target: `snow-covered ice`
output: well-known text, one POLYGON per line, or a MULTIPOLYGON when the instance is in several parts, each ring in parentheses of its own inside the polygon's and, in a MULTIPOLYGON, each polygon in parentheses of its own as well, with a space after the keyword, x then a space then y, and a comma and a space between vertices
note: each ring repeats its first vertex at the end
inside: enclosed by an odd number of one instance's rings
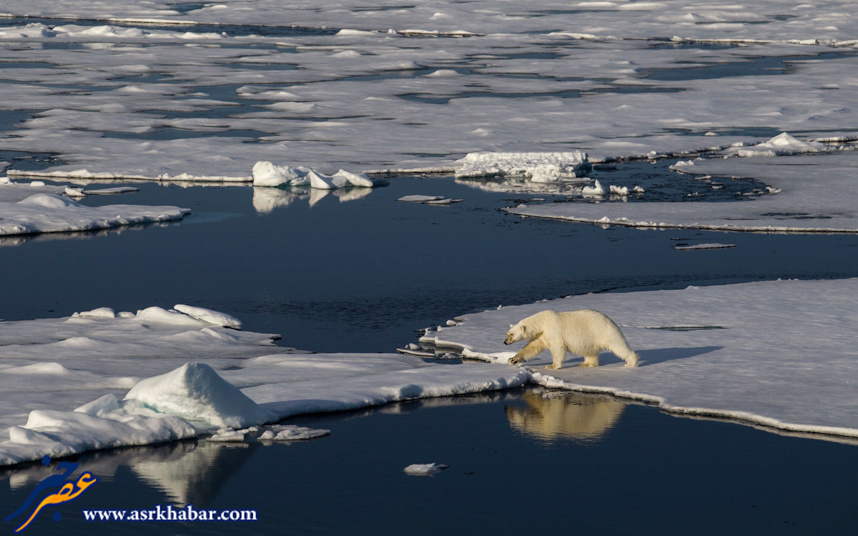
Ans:
POLYGON ((191 210, 170 206, 112 205, 96 207, 85 206, 67 197, 49 193, 38 193, 16 202, 3 202, 3 192, 8 186, 0 184, 0 236, 89 231, 131 225, 175 221, 183 219, 191 210))
POLYGON ((613 319, 621 328, 631 347, 641 356, 638 368, 623 367, 621 359, 604 354, 601 367, 590 369, 575 367, 576 359, 569 355, 563 369, 547 371, 540 365, 552 363, 547 352, 528 364, 533 380, 545 386, 594 393, 604 393, 654 404, 674 414, 727 418, 784 432, 828 434, 858 438, 858 356, 854 342, 854 326, 858 319, 858 309, 853 298, 858 287, 857 279, 833 281, 776 281, 671 290, 583 295, 461 316, 459 324, 427 333, 421 340, 448 350, 455 347, 468 356, 503 363, 515 353, 502 344, 509 325, 541 310, 599 309, 613 319))
POLYGON ((742 158, 713 158, 682 162, 673 167, 688 173, 728 177, 751 177, 768 185, 770 193, 749 201, 737 202, 697 202, 691 203, 651 202, 586 204, 582 203, 560 203, 523 205, 507 209, 511 214, 591 223, 651 228, 689 228, 717 230, 765 232, 858 232, 858 213, 855 209, 858 189, 854 171, 858 163, 858 151, 845 150, 830 154, 796 155, 770 157, 766 156, 742 158), (812 176, 808 172, 808 166, 816 167, 812 176))
MULTIPOLYGON (((354 409, 401 400, 455 395, 520 386, 528 381, 528 373, 520 368, 434 362, 398 354, 306 354, 271 344, 278 336, 236 330, 234 317, 203 308, 178 305, 172 310, 154 306, 134 313, 103 307, 64 318, 0 323, 0 427, 9 430, 8 440, 0 441, 0 466, 100 449, 149 444, 209 434, 222 441, 243 441, 241 430, 297 414, 354 409)), ((271 428, 259 438, 286 441, 313 438, 321 432, 285 428, 271 428)))
POLYGON ((586 153, 582 151, 575 151, 562 153, 469 153, 465 158, 458 162, 455 174, 457 179, 470 178, 518 176, 536 183, 548 183, 557 181, 563 178, 576 178, 578 173, 588 170, 590 166, 586 153))

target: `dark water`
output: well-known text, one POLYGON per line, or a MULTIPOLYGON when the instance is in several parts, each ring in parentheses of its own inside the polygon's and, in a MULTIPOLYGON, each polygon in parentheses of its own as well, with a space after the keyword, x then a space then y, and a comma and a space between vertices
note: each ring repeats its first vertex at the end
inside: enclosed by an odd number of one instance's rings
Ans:
MULTIPOLYGON (((289 445, 225 445, 191 442, 86 455, 76 461, 100 480, 78 499, 41 514, 26 533, 185 534, 516 534, 537 529, 582 534, 849 534, 856 521, 855 447, 813 439, 789 438, 739 425, 668 417, 652 408, 571 395, 545 400, 540 393, 518 391, 393 405, 372 411, 291 419, 291 423, 332 430, 331 437, 289 445), (82 520, 83 508, 145 509, 187 503, 199 508, 257 510, 257 523, 95 523, 82 520), (402 472, 410 463, 446 463, 450 468, 432 477, 411 477, 402 472)), ((824 278, 858 276, 858 236, 805 236, 624 229, 517 218, 499 211, 523 196, 488 192, 441 177, 397 178, 361 199, 343 203, 332 194, 310 205, 306 196, 266 213, 255 212, 252 187, 165 187, 142 183, 140 193, 86 198, 85 204, 175 204, 195 211, 183 223, 75 236, 46 236, 0 244, 0 317, 9 320, 60 316, 101 306, 127 310, 184 303, 222 310, 241 318, 249 330, 282 333, 284 345, 319 351, 389 351, 416 338, 415 330, 468 312, 584 292, 621 291, 778 278, 824 278), (447 208, 396 202, 408 194, 444 195, 464 200, 447 208), (736 244, 725 250, 677 251, 673 246, 706 242, 736 244)), ((50 471, 38 466, 5 471, 0 478, 0 503, 11 513, 50 471)), ((644 168, 596 169, 615 184, 641 180, 644 168)), ((672 186, 663 195, 682 195, 683 187, 672 186)))
POLYGON ((252 187, 165 187, 140 183, 141 193, 85 198, 87 204, 173 204, 194 210, 184 223, 65 238, 61 235, 37 237, 20 246, 0 247, 0 317, 9 320, 62 316, 103 306, 133 311, 154 305, 170 307, 180 302, 224 311, 243 319, 247 330, 281 333, 284 345, 317 351, 390 351, 415 339, 415 331, 469 312, 580 293, 782 278, 822 278, 858 276, 858 236, 799 236, 683 231, 643 231, 517 218, 499 211, 522 197, 487 192, 455 183, 448 177, 393 179, 361 200, 341 202, 331 194, 311 207, 305 198, 266 214, 255 212, 252 187), (397 202, 396 199, 407 194, 432 194, 464 199, 448 208, 397 202), (737 247, 716 251, 676 251, 673 246, 704 242, 732 243, 737 247))
MULTIPOLYGON (((376 410, 294 419, 289 422, 332 430, 328 437, 307 442, 267 445, 257 442, 239 446, 197 442, 102 453, 78 457, 79 472, 89 471, 100 480, 73 502, 46 509, 25 531, 30 534, 87 533, 126 534, 366 534, 523 534, 536 530, 564 534, 754 535, 761 534, 852 534, 858 518, 855 447, 817 440, 785 437, 734 424, 665 417, 653 408, 573 394, 545 399, 541 390, 517 391, 392 405, 376 410), (256 510, 257 521, 243 523, 119 522, 85 522, 82 509, 151 509, 188 503, 198 510, 256 510), (408 476, 402 469, 414 463, 441 463, 450 467, 430 477, 408 476), (50 519, 55 510, 61 512, 59 522, 50 519)), ((2 504, 16 507, 49 471, 36 468, 0 477, 17 486, 12 492, 3 482, 2 504)))

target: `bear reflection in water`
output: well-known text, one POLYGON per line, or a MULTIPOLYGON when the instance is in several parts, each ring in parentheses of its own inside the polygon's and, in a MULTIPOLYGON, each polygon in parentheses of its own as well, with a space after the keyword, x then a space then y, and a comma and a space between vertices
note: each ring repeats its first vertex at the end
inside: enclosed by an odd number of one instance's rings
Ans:
POLYGON ((511 426, 523 434, 545 441, 561 439, 586 440, 594 440, 599 438, 612 428, 625 409, 625 404, 612 399, 575 393, 537 389, 526 392, 522 397, 527 407, 511 405, 505 407, 506 414, 511 426))

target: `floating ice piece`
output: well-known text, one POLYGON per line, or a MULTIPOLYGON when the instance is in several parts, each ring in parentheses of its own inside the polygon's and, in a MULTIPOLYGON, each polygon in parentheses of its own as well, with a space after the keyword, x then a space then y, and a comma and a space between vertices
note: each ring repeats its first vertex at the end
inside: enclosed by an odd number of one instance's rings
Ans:
POLYGON ((796 154, 801 153, 816 153, 827 152, 831 150, 829 147, 822 143, 816 142, 804 142, 797 139, 789 134, 784 132, 763 143, 749 147, 733 147, 726 152, 736 154, 743 157, 762 156, 779 156, 796 154))
MULTIPOLYGON (((854 299, 858 279, 830 281, 775 281, 640 292, 590 294, 464 315, 461 324, 421 336, 420 342, 446 348, 470 349, 469 357, 495 356, 504 351, 503 336, 509 324, 542 310, 598 309, 617 321, 630 345, 642 358, 638 369, 626 369, 618 358, 605 354, 610 359, 601 370, 587 370, 568 364, 560 370, 533 373, 533 380, 547 387, 614 394, 627 398, 650 402, 669 412, 685 415, 718 416, 795 433, 816 433, 858 438, 858 407, 854 380, 858 371, 853 337, 837 335, 853 333, 858 317, 858 306, 854 299), (707 389, 698 388, 705 381, 707 389)), ((531 364, 532 368, 552 360, 546 351, 531 364)))
POLYGON ((591 168, 586 153, 582 151, 571 151, 573 152, 521 153, 470 153, 457 162, 458 168, 455 173, 456 179, 496 176, 517 176, 539 182, 555 181, 565 177, 576 177, 576 172, 591 168))
POLYGON ((330 435, 331 431, 326 429, 315 429, 293 425, 269 425, 266 429, 258 438, 259 440, 276 441, 302 441, 314 439, 330 435))
POLYGON ((284 185, 298 186, 306 183, 306 174, 300 170, 287 166, 279 166, 267 161, 259 161, 253 166, 252 173, 254 186, 265 186, 274 187, 284 185))
POLYGON ((64 192, 66 196, 77 198, 81 198, 86 196, 82 188, 70 187, 66 187, 64 192))
POLYGON ((307 176, 309 180, 310 187, 314 189, 325 190, 332 190, 338 188, 333 182, 333 178, 318 172, 312 170, 308 172, 307 176))
POLYGON ((605 195, 606 191, 599 181, 595 180, 593 186, 586 186, 582 188, 582 193, 585 197, 590 196, 601 196, 605 195))
POLYGON ((69 198, 54 194, 38 193, 16 203, 0 202, 0 212, 4 216, 0 220, 0 236, 11 235, 88 231, 137 224, 180 220, 191 211, 178 207, 166 206, 108 205, 97 207, 84 206, 69 198))
POLYGON ((427 464, 414 464, 407 466, 404 470, 405 473, 413 476, 431 476, 448 468, 448 465, 435 463, 431 463, 427 464))
POLYGON ((334 182, 339 188, 347 185, 351 185, 356 187, 369 188, 375 187, 377 184, 365 174, 361 173, 354 173, 341 169, 332 177, 334 182))
POLYGON ((240 320, 228 314, 200 307, 196 307, 182 304, 176 304, 174 309, 191 317, 211 324, 241 330, 242 324, 240 320))
POLYGON ((208 365, 201 363, 189 363, 169 373, 143 380, 136 385, 127 393, 125 400, 134 400, 158 412, 176 416, 189 421, 198 426, 220 428, 224 427, 239 428, 266 423, 276 419, 273 414, 259 406, 234 386, 223 379, 208 365))
POLYGON ((707 243, 702 244, 688 245, 678 245, 673 248, 681 251, 692 250, 717 249, 723 249, 732 248, 736 246, 736 244, 707 243))
POLYGON ((409 195, 398 198, 397 201, 415 203, 438 205, 448 205, 453 203, 457 203, 463 201, 460 199, 452 199, 441 196, 422 195, 417 194, 413 195, 409 195))
POLYGON ((206 439, 209 441, 218 442, 244 442, 246 436, 244 431, 227 428, 222 428, 206 439))
POLYGON ((621 196, 629 196, 629 187, 621 187, 614 185, 610 185, 609 190, 611 194, 621 196))

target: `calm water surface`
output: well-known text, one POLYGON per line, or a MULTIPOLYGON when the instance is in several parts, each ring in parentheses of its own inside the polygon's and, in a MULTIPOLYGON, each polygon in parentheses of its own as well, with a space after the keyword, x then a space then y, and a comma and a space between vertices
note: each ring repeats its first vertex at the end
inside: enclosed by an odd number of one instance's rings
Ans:
MULTIPOLYGON (((281 533, 288 534, 511 534, 538 529, 580 534, 846 534, 858 520, 855 447, 811 439, 791 438, 734 424, 667 417, 652 408, 572 395, 548 397, 532 390, 391 405, 379 410, 295 419, 288 422, 332 430, 330 437, 292 445, 222 445, 202 441, 83 455, 77 461, 100 479, 83 497, 57 508, 61 520, 42 515, 28 534, 82 533, 97 526, 82 520, 82 508, 146 509, 169 504, 222 509, 257 509, 259 520, 255 525, 154 523, 97 525, 98 532, 193 534, 281 533), (444 463, 450 468, 430 478, 404 475, 407 464, 444 463)), ((624 229, 517 218, 498 211, 535 195, 493 193, 443 177, 397 178, 363 198, 346 202, 335 196, 288 199, 285 192, 239 187, 166 187, 144 183, 136 194, 86 198, 85 204, 173 204, 194 210, 183 223, 69 237, 62 234, 0 244, 0 318, 10 320, 57 316, 102 306, 128 310, 185 303, 223 310, 243 319, 247 330, 282 333, 284 345, 324 352, 390 351, 417 338, 415 331, 465 313, 584 292, 619 291, 780 278, 822 278, 858 276, 858 236, 803 236, 624 229), (407 194, 443 195, 464 200, 447 208, 396 202, 407 194), (708 242, 736 244, 723 250, 677 251, 675 245, 708 242)), ((14 510, 50 471, 37 466, 6 471, 0 478, 0 503, 14 510)), ((623 168, 603 171, 609 183, 631 186, 642 178, 623 168)))

